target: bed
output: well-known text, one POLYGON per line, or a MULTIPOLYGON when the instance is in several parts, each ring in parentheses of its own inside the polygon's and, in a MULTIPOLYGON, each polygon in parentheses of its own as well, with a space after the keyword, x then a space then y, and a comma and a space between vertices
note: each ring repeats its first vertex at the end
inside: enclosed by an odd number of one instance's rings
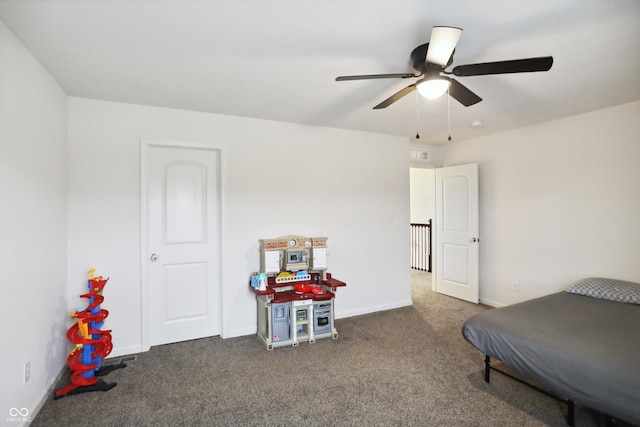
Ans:
POLYGON ((485 379, 488 383, 490 370, 495 370, 517 379, 513 376, 491 365, 491 358, 497 359, 542 386, 539 390, 549 389, 546 393, 566 401, 568 405, 567 423, 573 425, 574 402, 592 408, 613 418, 640 425, 640 283, 600 278, 587 278, 579 281, 564 291, 509 306, 488 310, 469 319, 461 328, 464 338, 485 354, 485 379))

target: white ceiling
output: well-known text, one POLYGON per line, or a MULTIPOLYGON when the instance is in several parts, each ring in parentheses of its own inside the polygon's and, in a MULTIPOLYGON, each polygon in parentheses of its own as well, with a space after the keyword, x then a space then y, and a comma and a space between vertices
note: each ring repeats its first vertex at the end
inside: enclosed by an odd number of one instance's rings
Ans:
POLYGON ((416 115, 416 96, 411 94, 385 109, 373 111, 372 107, 413 81, 398 79, 334 82, 338 75, 412 72, 408 56, 415 46, 428 42, 433 25, 455 26, 465 29, 456 49, 453 65, 552 55, 555 64, 549 72, 456 78, 484 99, 478 104, 465 108, 451 98, 451 130, 454 142, 633 101, 640 100, 640 0, 453 0, 447 1, 347 0, 0 0, 0 18, 38 59, 69 95, 89 98, 407 136, 417 143, 444 143, 447 139, 447 96, 431 101, 422 98, 416 115), (479 129, 469 125, 478 119, 484 123, 479 129), (413 139, 418 127, 421 139, 413 139))

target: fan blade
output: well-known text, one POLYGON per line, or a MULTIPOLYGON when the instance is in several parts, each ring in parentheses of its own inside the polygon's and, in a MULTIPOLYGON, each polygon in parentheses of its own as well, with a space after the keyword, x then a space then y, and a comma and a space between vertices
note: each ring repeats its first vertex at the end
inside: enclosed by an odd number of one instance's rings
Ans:
POLYGON ((548 71, 551 67, 553 63, 553 57, 550 56, 546 57, 541 57, 515 60, 484 63, 473 64, 456 66, 451 72, 456 76, 467 76, 495 74, 516 73, 529 72, 548 71))
POLYGON ((463 29, 452 27, 437 26, 432 29, 426 58, 426 62, 436 64, 442 66, 446 66, 462 33, 463 29))
POLYGON ((396 73, 394 74, 387 74, 365 75, 339 76, 334 80, 337 81, 358 80, 373 79, 396 78, 408 78, 419 77, 419 75, 408 73, 396 73))
POLYGON ((406 95, 410 93, 415 90, 416 85, 415 83, 406 87, 393 95, 374 107, 372 109, 380 109, 385 108, 390 105, 397 101, 406 95))
POLYGON ((451 84, 449 88, 449 95, 466 107, 468 107, 482 101, 482 98, 481 98, 465 86, 454 79, 450 79, 451 84))

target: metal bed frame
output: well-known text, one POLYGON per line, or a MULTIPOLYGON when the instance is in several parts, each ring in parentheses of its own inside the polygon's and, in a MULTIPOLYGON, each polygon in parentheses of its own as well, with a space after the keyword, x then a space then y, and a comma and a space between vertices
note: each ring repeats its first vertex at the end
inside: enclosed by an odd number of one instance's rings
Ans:
POLYGON ((514 376, 514 375, 495 367, 491 365, 490 356, 485 354, 485 382, 490 383, 490 371, 493 370, 502 374, 516 381, 540 392, 554 399, 567 404, 567 424, 574 427, 575 417, 574 418, 575 411, 575 402, 571 399, 560 397, 559 395, 552 393, 537 386, 514 376))

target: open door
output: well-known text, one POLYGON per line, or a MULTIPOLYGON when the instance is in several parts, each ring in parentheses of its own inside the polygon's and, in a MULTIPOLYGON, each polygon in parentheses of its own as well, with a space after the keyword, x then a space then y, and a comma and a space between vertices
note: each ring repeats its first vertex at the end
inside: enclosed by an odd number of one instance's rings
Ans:
POLYGON ((478 182, 478 169, 477 164, 467 164, 436 169, 435 176, 436 187, 435 192, 436 209, 435 232, 435 291, 447 295, 478 304, 479 300, 479 237, 478 182))

